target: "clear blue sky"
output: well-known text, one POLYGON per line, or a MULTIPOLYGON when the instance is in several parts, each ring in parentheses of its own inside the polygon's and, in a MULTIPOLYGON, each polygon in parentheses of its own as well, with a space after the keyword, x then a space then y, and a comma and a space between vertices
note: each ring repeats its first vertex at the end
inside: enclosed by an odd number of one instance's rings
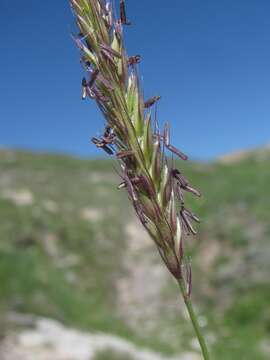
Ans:
MULTIPOLYGON (((136 1, 127 0, 127 13, 134 26, 125 28, 127 49, 130 55, 139 53, 142 57, 140 68, 146 97, 158 94, 162 96, 159 107, 159 118, 161 122, 167 120, 171 122, 174 143, 193 158, 208 159, 239 149, 259 146, 270 142, 270 0, 264 0, 173 0, 169 1, 155 0, 136 1)), ((66 152, 84 156, 97 155, 97 150, 89 141, 89 137, 100 134, 104 121, 92 101, 80 101, 82 70, 79 63, 79 54, 69 34, 75 25, 67 0, 40 1, 36 0, 1 0, 0 31, 1 42, 0 91, 1 96, 0 117, 0 145, 4 146, 66 152)))

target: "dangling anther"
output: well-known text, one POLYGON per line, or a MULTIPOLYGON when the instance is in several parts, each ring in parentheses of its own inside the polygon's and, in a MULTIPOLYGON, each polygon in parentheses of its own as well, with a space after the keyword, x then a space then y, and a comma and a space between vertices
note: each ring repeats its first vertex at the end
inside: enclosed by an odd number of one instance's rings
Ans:
POLYGON ((132 66, 139 63, 141 59, 141 56, 139 55, 134 55, 136 56, 132 56, 128 58, 128 65, 131 66, 132 66))
POLYGON ((85 100, 87 96, 87 86, 88 86, 87 82, 85 78, 83 78, 82 81, 82 99, 85 100))
POLYGON ((102 140, 94 137, 90 140, 99 148, 100 148, 106 152, 107 154, 112 155, 114 154, 113 150, 102 140))
POLYGON ((193 219, 190 215, 183 206, 182 209, 180 211, 180 215, 183 222, 188 232, 190 232, 194 235, 198 234, 197 233, 197 232, 193 227, 190 220, 193 219))
POLYGON ((183 160, 187 160, 188 159, 187 155, 186 155, 178 149, 172 145, 170 144, 166 145, 165 143, 166 148, 173 153, 179 157, 183 160))
POLYGON ((125 7, 125 3, 124 0, 120 0, 120 21, 122 25, 131 25, 131 22, 127 20, 125 7))
POLYGON ((126 182, 122 182, 118 185, 117 189, 119 189, 119 190, 123 188, 126 188, 127 184, 126 186, 126 182))
POLYGON ((161 97, 162 96, 155 96, 147 100, 144 104, 144 108, 148 108, 155 104, 161 97))

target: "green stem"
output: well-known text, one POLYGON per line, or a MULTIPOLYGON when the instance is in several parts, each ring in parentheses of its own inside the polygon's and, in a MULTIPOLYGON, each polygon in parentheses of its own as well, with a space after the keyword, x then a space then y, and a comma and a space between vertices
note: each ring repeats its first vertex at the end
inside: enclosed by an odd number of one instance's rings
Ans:
POLYGON ((210 360, 210 356, 207 348, 205 340, 203 336, 195 313, 189 296, 187 295, 185 286, 182 279, 178 280, 179 287, 185 303, 188 312, 195 332, 201 348, 201 350, 204 360, 210 360))

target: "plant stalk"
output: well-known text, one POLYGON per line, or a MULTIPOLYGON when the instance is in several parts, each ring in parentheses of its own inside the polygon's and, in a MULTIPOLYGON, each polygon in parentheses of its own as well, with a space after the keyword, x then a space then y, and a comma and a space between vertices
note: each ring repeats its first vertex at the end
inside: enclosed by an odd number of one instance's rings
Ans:
POLYGON ((200 327, 198 321, 197 317, 194 311, 190 297, 187 295, 184 283, 182 279, 179 279, 178 282, 179 287, 184 300, 185 305, 187 310, 189 314, 190 319, 192 323, 194 331, 196 335, 200 345, 201 350, 203 357, 204 360, 210 360, 210 357, 205 340, 200 327))

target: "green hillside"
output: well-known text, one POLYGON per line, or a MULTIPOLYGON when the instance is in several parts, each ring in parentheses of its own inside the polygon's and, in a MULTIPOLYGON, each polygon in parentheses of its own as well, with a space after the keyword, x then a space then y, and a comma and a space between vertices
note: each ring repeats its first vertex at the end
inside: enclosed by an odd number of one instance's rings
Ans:
MULTIPOLYGON (((11 312, 41 315, 57 319, 64 323, 81 329, 102 331, 119 335, 139 345, 144 345, 167 354, 179 353, 193 347, 193 334, 181 303, 174 280, 170 278, 150 240, 137 223, 123 190, 117 190, 118 178, 114 162, 103 160, 82 160, 64 156, 0 150, 0 301, 0 330, 3 336, 10 326, 6 315, 11 312)), ((242 359, 262 360, 269 359, 270 349, 270 240, 270 165, 270 152, 266 150, 254 151, 239 160, 226 163, 183 163, 179 164, 189 179, 204 194, 200 200, 189 198, 189 206, 202 220, 197 237, 188 239, 193 269, 193 298, 201 323, 204 327, 215 359, 223 360, 242 359)))

